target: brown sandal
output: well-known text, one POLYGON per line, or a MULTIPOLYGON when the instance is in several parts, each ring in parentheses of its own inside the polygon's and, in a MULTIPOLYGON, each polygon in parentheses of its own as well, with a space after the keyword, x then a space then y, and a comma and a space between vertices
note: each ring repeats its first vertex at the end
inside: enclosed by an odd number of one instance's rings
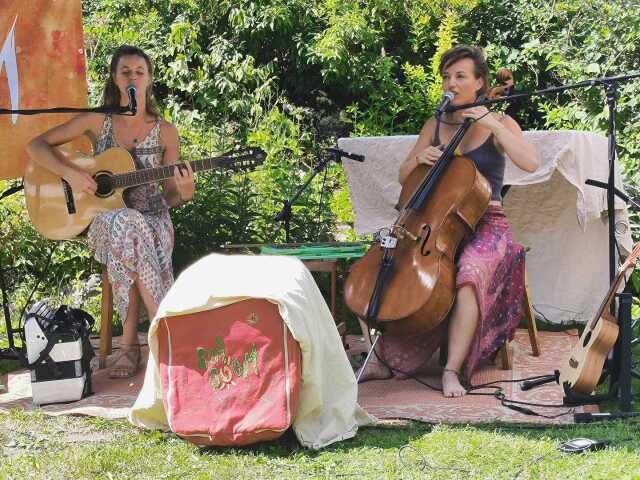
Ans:
POLYGON ((126 347, 122 347, 109 371, 109 378, 131 378, 138 372, 140 365, 141 353, 139 344, 135 344, 126 347))

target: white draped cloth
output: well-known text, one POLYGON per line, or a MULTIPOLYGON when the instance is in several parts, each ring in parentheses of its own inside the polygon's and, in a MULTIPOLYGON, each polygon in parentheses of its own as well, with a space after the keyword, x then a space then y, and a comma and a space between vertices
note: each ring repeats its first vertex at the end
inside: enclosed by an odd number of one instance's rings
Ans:
MULTIPOLYGON (((504 185, 512 185, 504 200, 504 209, 516 241, 528 249, 526 261, 528 279, 534 307, 545 319, 553 323, 587 322, 595 314, 609 286, 608 227, 606 193, 605 189, 584 185, 587 178, 607 183, 609 170, 607 139, 601 135, 579 131, 533 131, 524 133, 525 137, 541 154, 541 166, 533 173, 524 172, 508 159, 505 170, 504 185)), ((397 171, 416 141, 418 136, 389 136, 346 138, 339 139, 338 146, 346 151, 365 155, 365 162, 359 163, 345 158, 343 162, 355 216, 355 230, 361 234, 370 234, 394 223, 397 216, 395 206, 401 190, 397 171)), ((618 241, 626 252, 631 251, 631 237, 626 205, 616 198, 616 229, 618 241)), ((615 185, 623 191, 619 166, 616 165, 615 185)))
POLYGON ((318 449, 335 442, 355 436, 358 427, 375 421, 357 403, 357 383, 329 309, 310 272, 299 259, 285 256, 252 256, 211 254, 194 263, 181 274, 160 305, 157 314, 151 324, 148 335, 150 350, 143 387, 130 413, 129 419, 133 424, 147 428, 168 430, 169 426, 162 401, 163 393, 159 372, 157 331, 159 319, 214 309, 250 298, 262 298, 277 304, 280 315, 300 347, 302 355, 302 373, 298 407, 292 427, 301 444, 309 448, 318 449))

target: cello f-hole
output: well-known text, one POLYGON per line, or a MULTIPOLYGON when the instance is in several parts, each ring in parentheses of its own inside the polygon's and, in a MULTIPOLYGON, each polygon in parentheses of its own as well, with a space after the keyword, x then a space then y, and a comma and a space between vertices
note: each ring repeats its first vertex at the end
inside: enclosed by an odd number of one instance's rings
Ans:
POLYGON ((426 249, 427 243, 431 235, 431 229, 430 225, 426 224, 424 224, 421 229, 422 231, 422 236, 421 234, 422 241, 421 245, 420 250, 422 256, 427 256, 431 254, 430 250, 426 249))

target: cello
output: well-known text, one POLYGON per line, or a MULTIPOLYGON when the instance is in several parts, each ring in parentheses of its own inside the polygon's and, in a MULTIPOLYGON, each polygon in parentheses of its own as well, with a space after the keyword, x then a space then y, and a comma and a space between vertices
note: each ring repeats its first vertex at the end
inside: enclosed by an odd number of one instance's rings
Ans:
POLYGON ((413 170, 403 185, 398 202, 399 213, 394 225, 382 230, 379 240, 372 245, 365 256, 353 264, 344 286, 344 300, 349 309, 368 323, 373 322, 390 334, 407 335, 428 333, 445 320, 455 301, 455 255, 461 241, 473 231, 486 210, 491 197, 491 185, 479 172, 470 158, 453 154, 473 122, 466 118, 434 166, 419 165, 413 170))

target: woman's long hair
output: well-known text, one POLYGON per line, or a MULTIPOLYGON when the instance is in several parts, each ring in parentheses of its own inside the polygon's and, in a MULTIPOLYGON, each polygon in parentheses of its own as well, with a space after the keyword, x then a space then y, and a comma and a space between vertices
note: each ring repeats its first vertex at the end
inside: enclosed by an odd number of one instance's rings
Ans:
POLYGON ((116 108, 121 107, 121 97, 120 90, 115 83, 114 79, 119 61, 122 57, 131 55, 138 56, 144 59, 147 65, 151 81, 145 92, 145 101, 146 113, 160 118, 160 112, 153 93, 153 81, 154 67, 152 61, 144 51, 137 47, 129 45, 121 45, 114 53, 110 62, 109 73, 103 92, 103 106, 107 107, 116 108))

